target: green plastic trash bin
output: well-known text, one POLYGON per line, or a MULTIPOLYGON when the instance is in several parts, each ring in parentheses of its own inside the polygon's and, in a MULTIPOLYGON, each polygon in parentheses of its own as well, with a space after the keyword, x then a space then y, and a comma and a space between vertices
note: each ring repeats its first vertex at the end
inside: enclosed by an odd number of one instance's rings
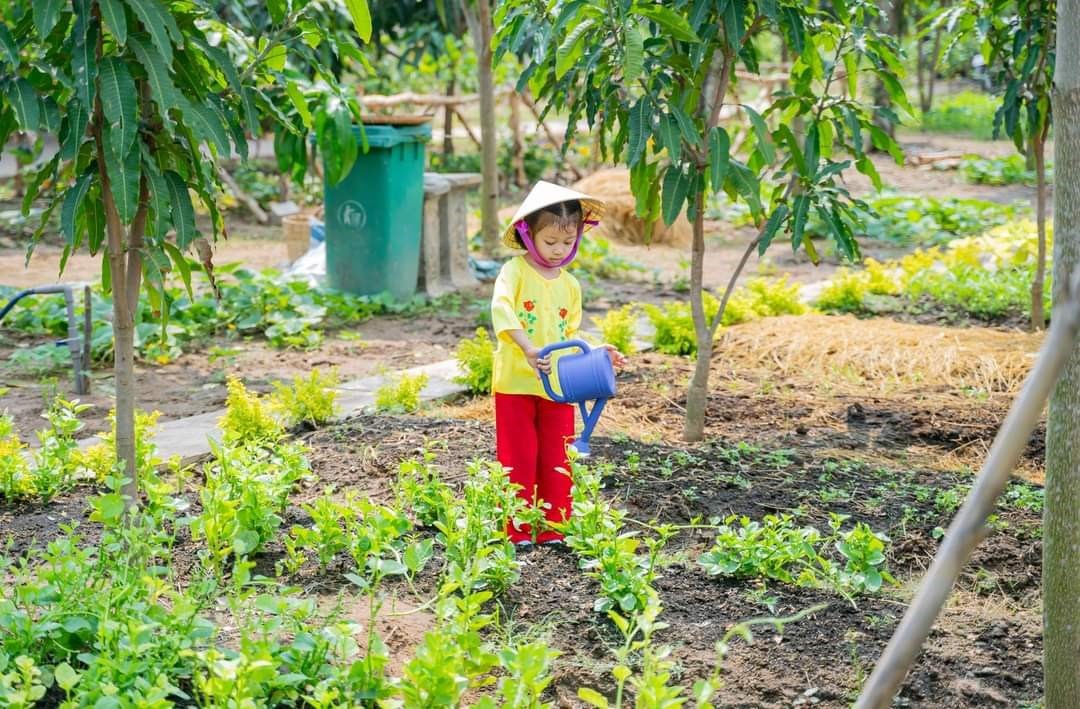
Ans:
MULTIPOLYGON (((395 299, 408 300, 416 291, 420 255, 424 190, 425 143, 431 139, 431 129, 428 123, 417 124, 415 119, 409 124, 364 124, 369 149, 365 154, 362 149, 351 172, 337 185, 325 185, 325 224, 327 283, 331 288, 361 295, 372 295, 388 291, 395 299)), ((357 127, 354 132, 359 142, 361 133, 357 127)))

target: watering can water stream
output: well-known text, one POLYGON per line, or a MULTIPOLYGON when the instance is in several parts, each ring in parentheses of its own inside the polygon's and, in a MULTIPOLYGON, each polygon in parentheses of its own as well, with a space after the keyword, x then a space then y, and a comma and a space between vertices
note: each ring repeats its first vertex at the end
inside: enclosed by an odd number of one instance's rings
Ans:
POLYGON ((561 403, 579 404, 584 425, 582 433, 572 445, 580 456, 590 455, 589 438, 608 399, 616 394, 615 374, 607 349, 594 349, 582 340, 569 340, 544 347, 540 353, 540 357, 546 357, 557 350, 573 348, 580 349, 581 353, 567 354, 557 359, 554 367, 562 394, 556 394, 546 373, 540 373, 542 383, 551 400, 561 403), (591 411, 587 407, 587 401, 595 401, 591 411))

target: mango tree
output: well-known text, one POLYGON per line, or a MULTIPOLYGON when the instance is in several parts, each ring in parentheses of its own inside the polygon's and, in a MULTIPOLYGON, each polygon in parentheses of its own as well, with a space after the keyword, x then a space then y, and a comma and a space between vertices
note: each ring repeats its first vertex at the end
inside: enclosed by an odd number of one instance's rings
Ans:
POLYGON ((860 75, 879 76, 895 106, 909 108, 899 80, 903 70, 893 41, 874 30, 878 4, 864 0, 834 2, 821 6, 777 0, 683 0, 659 3, 642 0, 619 0, 612 2, 506 0, 496 16, 500 52, 525 52, 528 64, 520 83, 569 115, 568 138, 582 116, 599 136, 602 153, 628 165, 639 216, 671 224, 684 209, 693 224, 690 297, 697 343, 697 364, 688 392, 684 438, 698 441, 703 434, 712 343, 738 276, 754 251, 763 254, 780 235, 817 262, 817 250, 806 227, 812 214, 820 218, 840 255, 858 259, 859 249, 851 227, 854 201, 839 177, 852 165, 880 185, 875 166, 864 151, 864 138, 901 159, 896 143, 874 121, 874 111, 854 98, 860 75), (723 192, 749 206, 756 228, 717 308, 706 308, 702 284, 705 245, 703 215, 707 191, 723 192), (761 72, 763 46, 785 45, 792 62, 787 87, 755 102, 728 99, 742 69, 755 75, 761 72), (720 121, 729 114, 738 115, 739 121, 720 121))
POLYGON ((953 42, 967 34, 973 34, 980 44, 983 57, 995 83, 1003 88, 1002 102, 994 117, 994 138, 1003 133, 1010 137, 1018 151, 1032 159, 1036 176, 1036 211, 1038 238, 1037 264, 1031 290, 1031 327, 1036 330, 1046 327, 1043 303, 1046 262, 1047 192, 1045 150, 1052 122, 1051 92, 1055 66, 1056 0, 969 0, 964 3, 938 14, 930 25, 932 29, 945 28, 953 42))
MULTIPOLYGON (((30 182, 23 203, 24 214, 37 198, 47 203, 35 243, 57 209, 65 244, 61 267, 80 248, 102 256, 102 283, 112 296, 116 401, 116 458, 123 463, 126 498, 134 505, 138 489, 134 450, 134 318, 142 289, 165 323, 170 303, 164 281, 175 272, 190 289, 190 266, 185 254, 193 248, 212 278, 210 239, 226 232, 217 204, 217 162, 234 154, 247 157, 248 135, 261 136, 263 119, 290 126, 302 151, 305 130, 315 127, 328 151, 328 179, 337 179, 347 171, 358 150, 350 128, 358 107, 342 95, 331 72, 319 71, 328 97, 310 102, 285 73, 292 57, 298 56, 321 67, 315 48, 336 39, 308 15, 322 4, 300 0, 267 1, 268 21, 256 35, 224 22, 205 2, 158 0, 5 0, 0 3, 0 147, 15 130, 54 135, 60 147, 30 182), (192 192, 209 213, 209 235, 196 220, 192 192)), ((346 0, 360 37, 371 34, 366 0, 346 0)))

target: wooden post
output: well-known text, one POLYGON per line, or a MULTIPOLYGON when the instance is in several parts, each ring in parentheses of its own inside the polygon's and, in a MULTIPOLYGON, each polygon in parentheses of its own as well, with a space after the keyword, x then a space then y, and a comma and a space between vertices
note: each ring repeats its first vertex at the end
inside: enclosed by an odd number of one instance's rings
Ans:
POLYGON ((512 137, 512 161, 514 173, 514 184, 520 188, 524 188, 527 181, 524 166, 524 148, 521 136, 519 94, 515 91, 510 94, 510 125, 512 137))
POLYGON ((974 548, 986 535, 985 521, 992 512, 1043 411, 1050 393, 1073 353, 1080 324, 1080 267, 1073 274, 1068 289, 1068 298, 1055 303, 1052 324, 1033 368, 1001 427, 980 473, 966 500, 948 530, 941 546, 921 584, 917 593, 868 680, 856 705, 856 709, 888 709, 896 692, 921 649, 954 584, 974 548))
MULTIPOLYGON (((444 109, 443 134, 443 155, 452 155, 454 152, 454 148, 452 132, 453 132, 453 119, 454 111, 451 105, 448 103, 444 109)), ((447 98, 452 98, 455 91, 455 79, 451 78, 447 85, 447 98)))

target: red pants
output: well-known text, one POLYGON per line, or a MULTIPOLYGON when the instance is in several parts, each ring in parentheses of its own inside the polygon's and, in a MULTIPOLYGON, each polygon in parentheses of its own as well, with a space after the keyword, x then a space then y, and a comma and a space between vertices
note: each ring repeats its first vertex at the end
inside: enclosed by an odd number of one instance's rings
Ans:
MULTIPOLYGON (((569 518, 571 511, 571 480, 566 448, 574 433, 574 408, 568 404, 559 404, 538 396, 495 393, 496 444, 498 460, 508 471, 510 481, 520 486, 517 495, 533 506, 539 499, 545 507, 545 517, 548 521, 561 522, 569 518)), ((532 531, 528 523, 515 527, 512 519, 507 525, 507 534, 512 542, 532 540, 532 531)), ((562 539, 562 534, 546 528, 537 535, 538 542, 562 539)))

